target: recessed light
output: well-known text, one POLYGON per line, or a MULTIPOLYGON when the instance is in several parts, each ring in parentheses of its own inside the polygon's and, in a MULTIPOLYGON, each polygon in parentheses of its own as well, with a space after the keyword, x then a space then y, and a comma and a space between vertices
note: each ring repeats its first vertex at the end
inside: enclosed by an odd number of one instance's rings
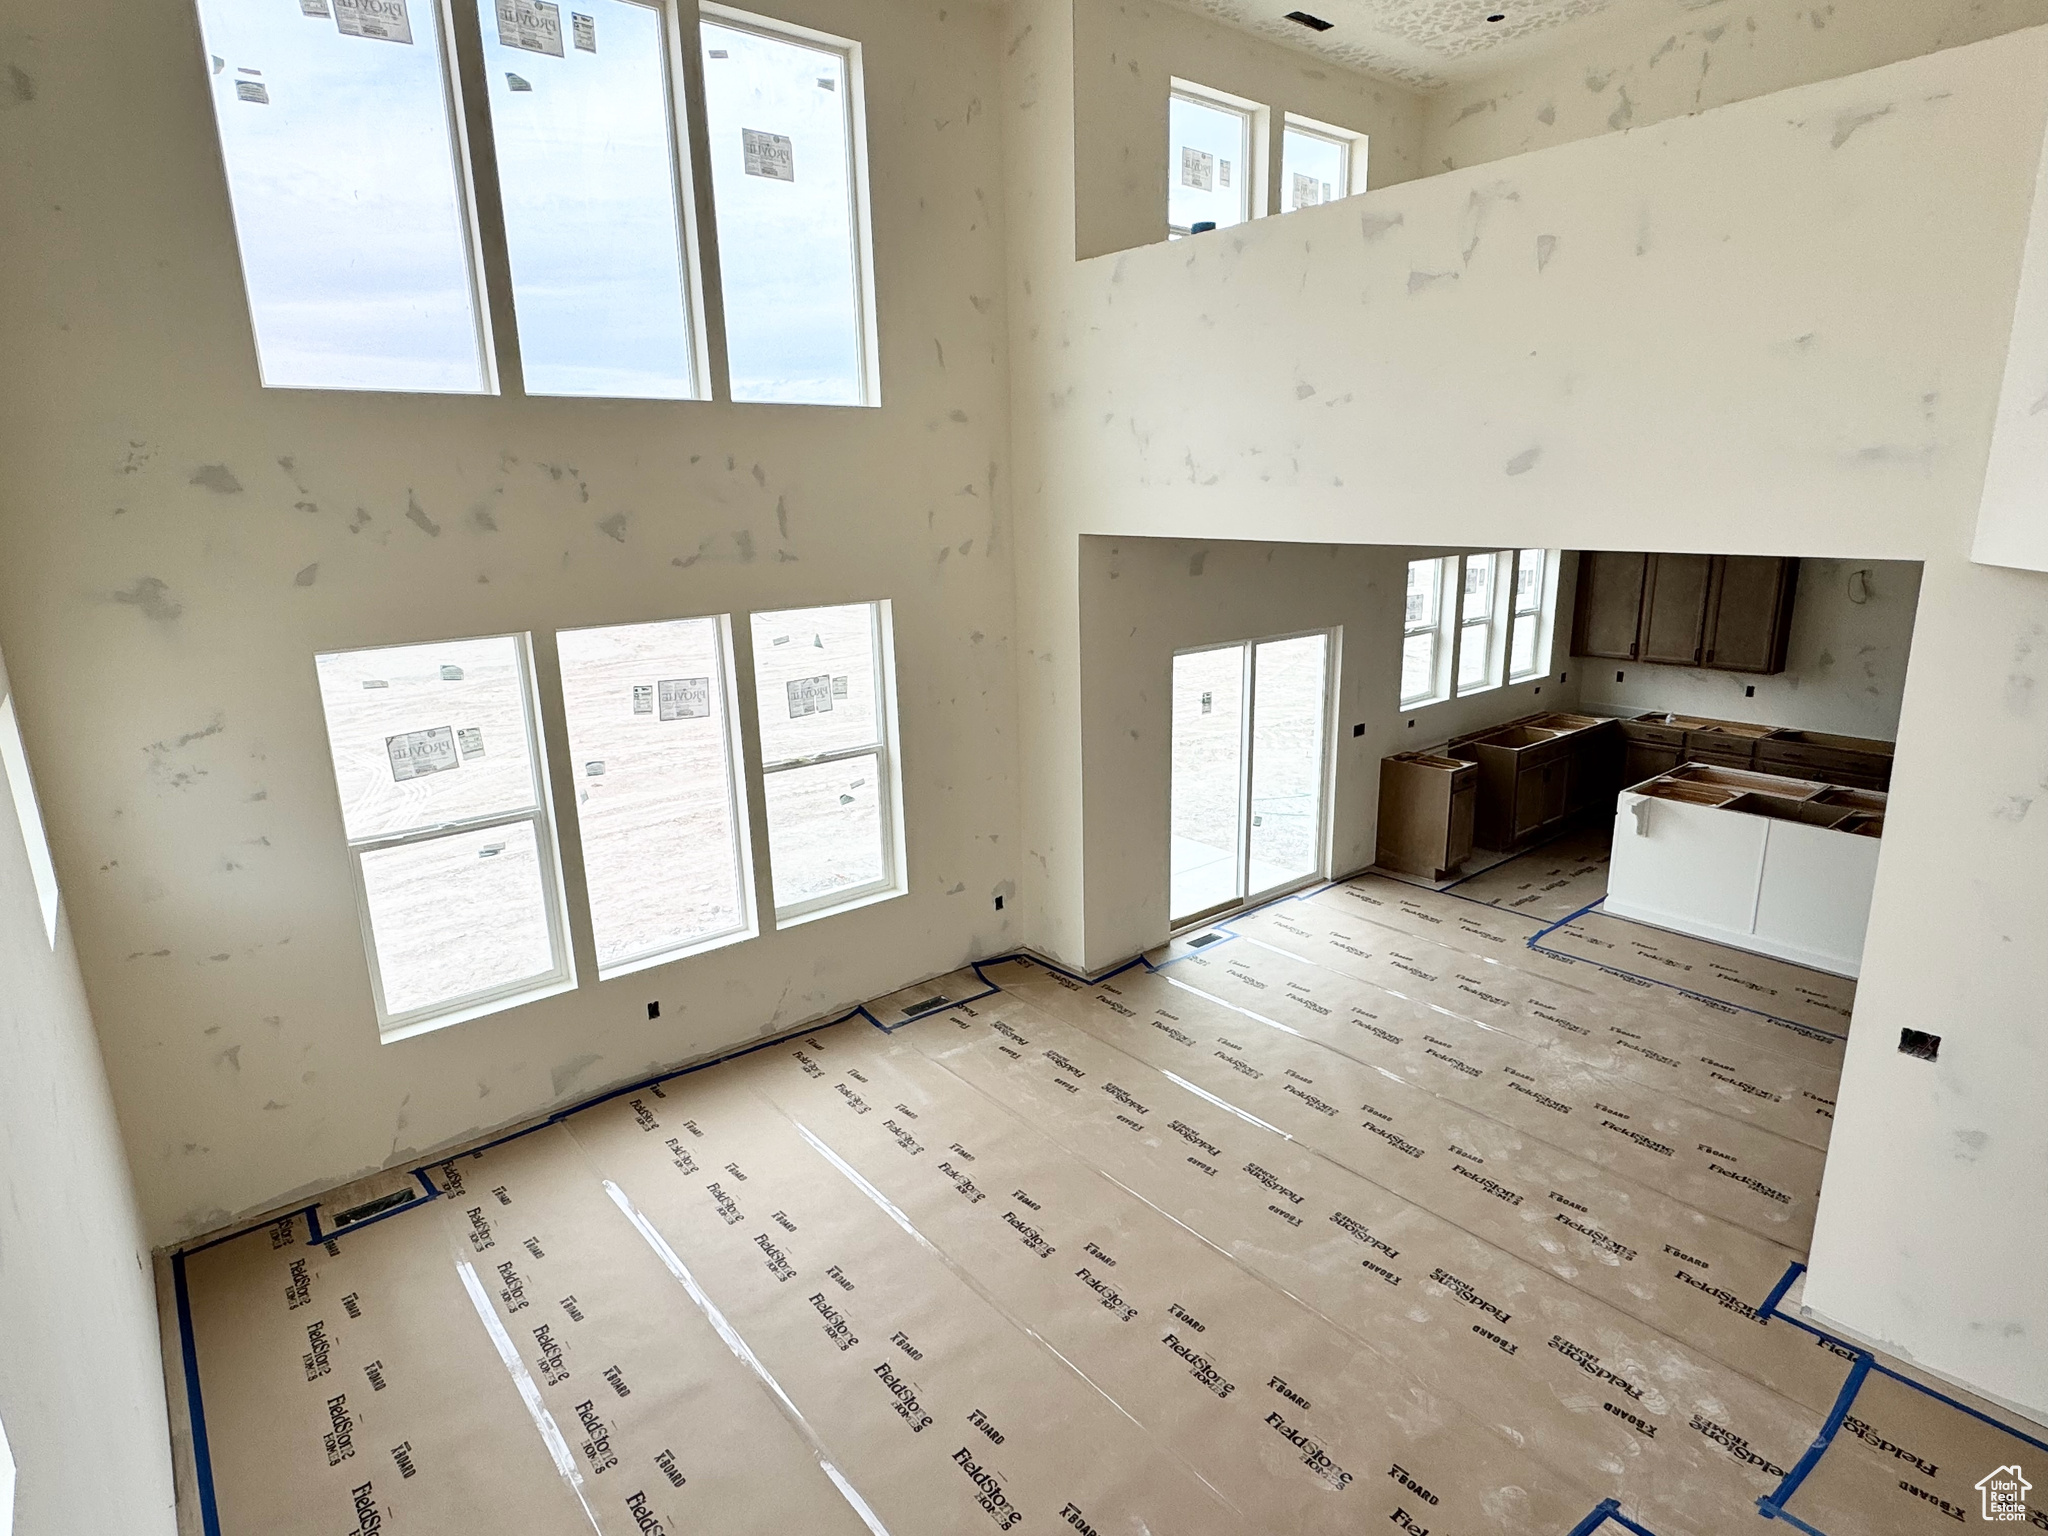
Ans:
POLYGON ((1333 27, 1333 23, 1304 11, 1296 10, 1285 14, 1284 18, 1315 31, 1320 32, 1329 30, 1333 27))

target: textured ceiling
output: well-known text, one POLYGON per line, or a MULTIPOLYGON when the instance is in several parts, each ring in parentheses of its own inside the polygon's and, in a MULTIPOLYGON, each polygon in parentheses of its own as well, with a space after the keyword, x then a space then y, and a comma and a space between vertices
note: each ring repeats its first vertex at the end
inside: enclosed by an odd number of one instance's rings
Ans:
POLYGON ((1715 8, 1727 0, 1174 0, 1178 4, 1262 37, 1427 91, 1565 50, 1594 31, 1618 31, 1662 17, 1675 19, 1715 8), (1320 33, 1284 19, 1286 11, 1299 8, 1334 24, 1320 33))

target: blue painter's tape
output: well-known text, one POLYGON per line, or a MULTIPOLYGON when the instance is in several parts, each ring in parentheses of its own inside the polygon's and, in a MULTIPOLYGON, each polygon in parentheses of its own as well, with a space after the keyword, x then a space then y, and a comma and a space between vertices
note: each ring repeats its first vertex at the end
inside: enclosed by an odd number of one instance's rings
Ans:
POLYGON ((1758 1310, 1758 1316, 1766 1322, 1776 1314, 1775 1309, 1801 1274, 1805 1272, 1806 1266, 1803 1262, 1793 1261, 1762 1305, 1758 1310))
POLYGON ((1528 947, 1534 949, 1540 947, 1540 941, 1551 933, 1567 926, 1599 907, 1606 898, 1603 896, 1572 913, 1566 917, 1545 927, 1526 941, 1528 947))
POLYGON ((221 1536, 210 1456, 210 1446, 206 1424, 186 1270, 186 1255, 181 1252, 171 1257, 177 1313, 181 1337, 181 1351, 186 1380, 194 1465, 204 1536, 221 1536))
POLYGON ((1611 1523, 1636 1536, 1656 1536, 1653 1532, 1621 1513, 1618 1500, 1610 1498, 1605 1500, 1586 1516, 1567 1536, 1593 1536, 1611 1523))
POLYGON ((1784 1519, 1814 1536, 1824 1536, 1812 1527, 1785 1514, 1783 1506, 1791 1499, 1825 1454, 1861 1390, 1874 1362, 1867 1352, 1860 1352, 1819 1434, 1797 1464, 1786 1475, 1776 1490, 1758 1501, 1759 1512, 1767 1519, 1784 1519))

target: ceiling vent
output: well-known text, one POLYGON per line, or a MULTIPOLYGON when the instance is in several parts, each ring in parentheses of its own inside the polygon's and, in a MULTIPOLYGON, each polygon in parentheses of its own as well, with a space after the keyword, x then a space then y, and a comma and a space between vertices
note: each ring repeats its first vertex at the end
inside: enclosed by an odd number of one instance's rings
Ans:
POLYGON ((1317 32, 1329 31, 1334 24, 1322 18, 1300 10, 1285 13, 1285 19, 1317 32))

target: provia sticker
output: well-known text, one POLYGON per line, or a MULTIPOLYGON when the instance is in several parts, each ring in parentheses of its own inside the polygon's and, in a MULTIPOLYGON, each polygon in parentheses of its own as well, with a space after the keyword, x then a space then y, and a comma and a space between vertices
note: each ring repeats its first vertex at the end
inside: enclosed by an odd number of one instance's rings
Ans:
POLYGON ((453 728, 439 727, 397 734, 387 738, 387 749, 395 782, 401 782, 456 768, 460 765, 453 728))
POLYGON ((563 58, 564 52, 559 6, 546 0, 495 0, 500 45, 563 58))
POLYGON ((653 714, 655 709, 655 685, 632 685, 633 713, 637 715, 653 714))
POLYGON ((660 680, 659 686, 659 718, 664 721, 709 717, 710 712, 710 679, 705 677, 660 680))
POLYGON ((465 676, 464 670, 460 665, 442 664, 439 668, 439 674, 442 681, 462 681, 465 676))
POLYGON ((828 675, 788 680, 787 687, 790 719, 832 712, 832 678, 828 675))
POLYGON ((530 82, 515 72, 507 71, 505 76, 509 90, 514 93, 530 93, 533 88, 530 82))
POLYGON ((844 699, 848 697, 849 679, 847 675, 835 675, 832 679, 831 697, 835 699, 844 699))
POLYGON ((1182 146, 1181 181, 1182 185, 1203 191, 1213 190, 1215 185, 1215 158, 1211 153, 1189 146, 1182 146))
POLYGON ((1323 201, 1322 192, 1323 184, 1317 178, 1297 172, 1292 177, 1294 207, 1298 209, 1319 205, 1323 201))
POLYGON ((793 155, 793 142, 788 136, 742 128, 745 174, 788 182, 794 182, 793 155))
POLYGON ((574 46, 579 50, 595 54, 597 50, 596 33, 594 17, 580 13, 572 13, 572 25, 574 46))
POLYGON ((237 99, 242 101, 268 105, 269 99, 266 86, 260 82, 244 80, 236 80, 235 85, 237 99))
POLYGON ((1231 186, 1231 161, 1221 159, 1218 163, 1217 185, 1222 188, 1227 188, 1231 186))
POLYGON ((303 15, 310 18, 330 18, 332 14, 327 0, 299 0, 301 10, 303 15))
POLYGON ((465 759, 484 755, 485 751, 481 727, 458 728, 457 735, 461 756, 465 759))
POLYGON ((413 43, 407 0, 332 0, 337 28, 342 35, 385 40, 406 44, 413 43))

